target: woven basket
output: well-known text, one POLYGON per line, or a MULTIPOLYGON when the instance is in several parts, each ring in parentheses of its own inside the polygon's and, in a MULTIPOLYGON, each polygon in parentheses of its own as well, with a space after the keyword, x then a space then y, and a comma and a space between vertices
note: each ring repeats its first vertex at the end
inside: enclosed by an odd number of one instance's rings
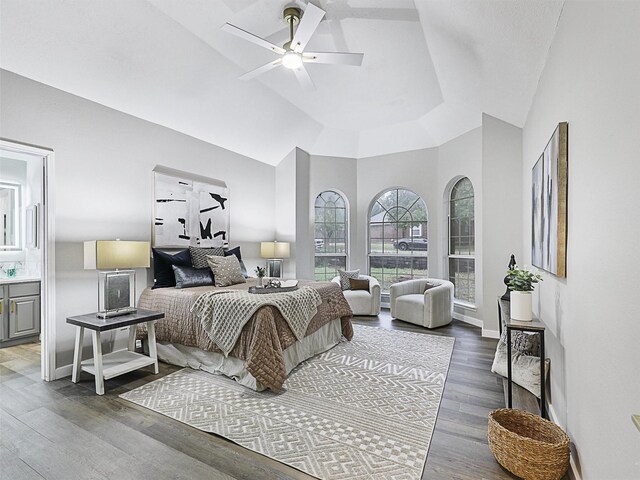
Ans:
POLYGON ((520 410, 507 408, 495 410, 489 414, 488 429, 488 441, 492 452, 499 463, 510 472, 526 480, 560 480, 568 469, 570 453, 568 436, 559 426, 536 415, 520 410))

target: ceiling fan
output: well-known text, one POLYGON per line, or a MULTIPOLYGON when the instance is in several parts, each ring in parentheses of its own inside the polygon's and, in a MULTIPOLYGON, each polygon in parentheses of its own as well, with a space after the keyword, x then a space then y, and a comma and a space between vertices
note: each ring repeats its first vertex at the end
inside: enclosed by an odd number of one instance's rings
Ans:
POLYGON ((281 66, 292 70, 304 89, 315 89, 314 84, 304 64, 309 63, 316 63, 361 66, 364 53, 322 52, 308 52, 304 49, 322 20, 326 12, 313 4, 309 3, 303 13, 300 8, 293 6, 285 7, 283 17, 289 26, 290 40, 281 47, 231 24, 226 23, 222 26, 223 30, 276 53, 281 56, 277 59, 248 72, 238 78, 248 80, 275 68, 281 66))

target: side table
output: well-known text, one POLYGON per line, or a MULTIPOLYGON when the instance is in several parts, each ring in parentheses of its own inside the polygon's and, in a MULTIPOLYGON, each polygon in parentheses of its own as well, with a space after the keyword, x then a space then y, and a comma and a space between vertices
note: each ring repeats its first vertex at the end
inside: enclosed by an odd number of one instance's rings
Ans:
POLYGON ((545 388, 546 384, 545 371, 545 325, 541 322, 537 320, 527 321, 520 321, 508 319, 505 324, 507 335, 507 372, 508 394, 508 403, 507 408, 512 408, 512 348, 511 333, 513 330, 526 332, 530 332, 538 334, 540 338, 540 384, 541 388, 540 395, 540 405, 541 417, 547 418, 546 411, 546 407, 545 388))
POLYGON ((75 341, 72 380, 76 384, 79 380, 81 370, 87 372, 95 376, 96 394, 104 395, 104 380, 153 364, 155 374, 159 373, 155 336, 154 321, 164 318, 164 313, 139 309, 134 313, 105 319, 99 318, 94 313, 66 318, 67 323, 77 326, 75 341), (128 349, 102 355, 101 332, 117 329, 129 326, 129 334, 128 349), (147 323, 149 347, 149 356, 141 354, 135 352, 136 325, 140 323, 147 323), (93 345, 93 358, 82 361, 82 352, 85 328, 92 331, 93 345))

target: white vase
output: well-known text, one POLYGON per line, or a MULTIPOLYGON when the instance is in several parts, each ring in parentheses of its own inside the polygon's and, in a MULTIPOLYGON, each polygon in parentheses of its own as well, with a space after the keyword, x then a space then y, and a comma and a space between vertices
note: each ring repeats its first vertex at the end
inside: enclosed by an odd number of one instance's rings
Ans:
POLYGON ((511 319, 521 321, 532 321, 532 292, 520 291, 510 291, 510 315, 511 319))
POLYGON ((257 286, 259 287, 263 287, 263 283, 264 279, 263 277, 258 277, 258 281, 257 286))

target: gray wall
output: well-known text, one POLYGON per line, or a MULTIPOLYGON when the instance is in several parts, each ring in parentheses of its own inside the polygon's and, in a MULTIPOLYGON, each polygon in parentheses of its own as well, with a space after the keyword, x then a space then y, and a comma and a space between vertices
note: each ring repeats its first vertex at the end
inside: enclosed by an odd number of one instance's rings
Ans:
POLYGON ((357 247, 353 249, 352 266, 367 272, 367 248, 368 235, 367 231, 369 208, 377 196, 384 191, 396 187, 403 187, 413 191, 422 197, 428 208, 428 235, 429 243, 428 262, 430 275, 437 276, 441 275, 441 260, 437 253, 440 248, 440 240, 438 236, 438 226, 441 220, 440 203, 441 196, 438 192, 438 148, 431 148, 394 154, 358 159, 357 166, 357 217, 358 221, 357 230, 357 247))
MULTIPOLYGON (((569 160, 567 275, 565 280, 546 273, 534 299, 535 309, 547 326, 548 355, 551 359, 551 410, 567 430, 575 446, 575 457, 583 480, 640 478, 640 434, 631 422, 630 414, 640 412, 640 324, 636 302, 638 295, 638 267, 637 252, 640 224, 639 154, 640 150, 640 43, 640 2, 587 2, 567 1, 523 132, 522 218, 529 219, 531 214, 531 169, 560 121, 569 123, 569 160)), ((523 246, 526 262, 530 262, 530 223, 523 224, 523 246)))
MULTIPOLYGON (((314 212, 314 205, 316 197, 325 190, 335 190, 342 194, 346 201, 349 209, 349 261, 348 268, 357 268, 353 260, 353 253, 359 252, 361 241, 357 234, 358 219, 357 214, 357 162, 355 158, 334 157, 311 155, 310 174, 310 203, 311 213, 308 218, 313 232, 314 212)), ((315 253, 315 248, 310 244, 308 253, 312 258, 315 253)))
POLYGON ((483 280, 482 285, 484 329, 498 331, 500 326, 497 314, 497 297, 505 293, 506 287, 503 282, 506 274, 510 254, 515 254, 519 264, 523 265, 525 260, 522 256, 522 198, 519 194, 522 175, 522 129, 485 114, 483 118, 482 137, 482 186, 483 190, 482 199, 482 262, 483 280))
MULTIPOLYGON (((259 262, 259 241, 272 238, 275 234, 274 224, 275 168, 174 131, 133 117, 2 70, 0 74, 0 122, 3 138, 49 147, 55 151, 56 247, 56 326, 57 330, 56 365, 62 367, 71 363, 75 328, 65 323, 66 316, 96 311, 97 272, 83 270, 83 240, 110 239, 150 240, 152 212, 152 169, 157 164, 224 180, 230 188, 231 204, 230 245, 240 245, 250 269, 259 262)), ((140 270, 138 277, 138 293, 146 286, 146 275, 140 270)))
POLYGON ((276 224, 275 238, 266 240, 274 240, 290 242, 290 251, 291 257, 283 261, 283 275, 287 278, 296 278, 297 257, 299 256, 297 251, 296 232, 297 199, 296 178, 296 163, 297 149, 293 149, 276 167, 275 180, 275 216, 276 224))

